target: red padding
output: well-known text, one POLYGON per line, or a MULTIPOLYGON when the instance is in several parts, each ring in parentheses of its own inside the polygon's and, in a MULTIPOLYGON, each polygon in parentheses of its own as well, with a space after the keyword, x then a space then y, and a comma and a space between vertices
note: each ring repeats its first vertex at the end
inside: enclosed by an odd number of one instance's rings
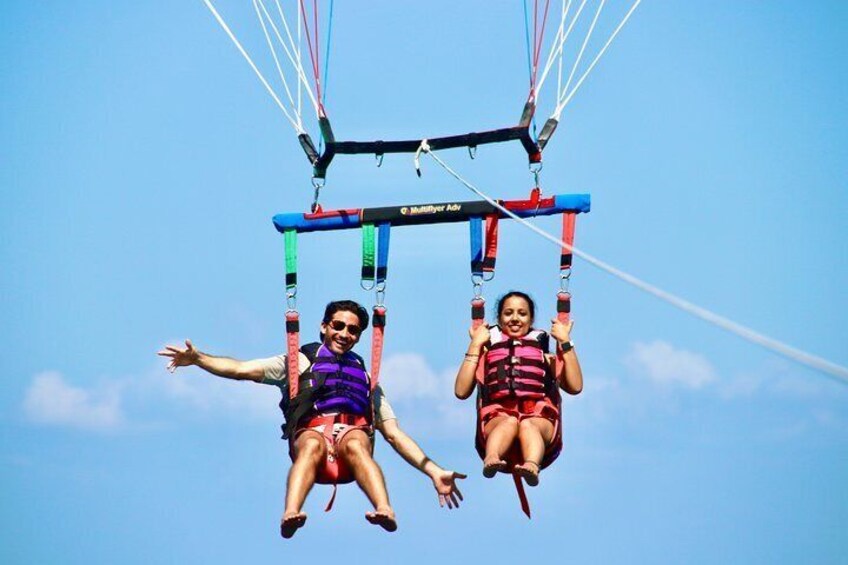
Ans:
POLYGON ((373 309, 372 349, 371 354, 371 389, 373 393, 379 381, 379 377, 384 340, 384 329, 386 321, 386 307, 376 306, 373 309))
POLYGON ((486 215, 485 234, 485 253, 483 263, 483 272, 494 272, 497 254, 498 242, 498 230, 499 214, 486 215))
POLYGON ((299 388, 299 314, 295 311, 286 312, 286 324, 287 330, 286 334, 287 352, 287 360, 289 391, 290 398, 294 398, 298 394, 299 388))

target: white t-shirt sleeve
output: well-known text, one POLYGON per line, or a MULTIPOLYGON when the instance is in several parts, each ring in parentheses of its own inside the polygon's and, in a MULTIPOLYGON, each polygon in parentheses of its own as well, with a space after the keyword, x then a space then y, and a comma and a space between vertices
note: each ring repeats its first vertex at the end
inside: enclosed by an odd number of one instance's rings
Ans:
MULTIPOLYGON (((259 360, 263 367, 264 375, 262 382, 264 384, 269 384, 281 387, 288 387, 288 368, 285 355, 280 354, 276 356, 259 360)), ((310 364, 308 358, 299 352, 299 369, 301 373, 305 372, 309 368, 310 364)))
POLYGON ((386 398, 382 387, 378 384, 374 392, 373 398, 375 418, 378 422, 381 422, 397 418, 390 404, 386 398))

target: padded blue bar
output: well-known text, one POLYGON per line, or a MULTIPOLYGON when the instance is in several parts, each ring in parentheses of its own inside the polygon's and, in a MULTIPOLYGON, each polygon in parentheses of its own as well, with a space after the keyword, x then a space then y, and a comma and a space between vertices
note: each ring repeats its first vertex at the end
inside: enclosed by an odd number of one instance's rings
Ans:
MULTIPOLYGON (((462 201, 375 208, 349 210, 327 213, 325 217, 314 217, 308 218, 303 213, 285 213, 274 216, 273 221, 276 229, 282 233, 287 229, 295 229, 298 233, 356 228, 361 226, 363 219, 378 225, 384 223, 395 226, 446 223, 465 221, 473 217, 477 217, 498 212, 495 208, 485 201, 462 201)), ((571 194, 569 195, 553 195, 554 205, 547 207, 529 207, 525 210, 512 210, 519 217, 531 217, 557 214, 568 211, 580 213, 590 212, 590 196, 586 194, 571 194)), ((501 213, 501 218, 507 217, 501 213)))
POLYGON ((273 216, 273 222, 277 230, 282 233, 287 229, 294 229, 300 233, 356 228, 361 226, 360 214, 350 214, 338 215, 330 217, 310 219, 306 219, 304 213, 284 213, 273 216))

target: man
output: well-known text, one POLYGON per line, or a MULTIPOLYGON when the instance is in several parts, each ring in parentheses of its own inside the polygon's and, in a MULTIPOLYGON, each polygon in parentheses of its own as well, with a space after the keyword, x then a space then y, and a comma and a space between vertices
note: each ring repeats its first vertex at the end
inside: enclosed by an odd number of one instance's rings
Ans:
POLYGON ((289 400, 287 365, 285 355, 248 361, 210 355, 197 350, 188 339, 184 348, 169 345, 157 354, 169 358, 168 370, 174 372, 178 367, 195 365, 216 376, 279 386, 283 396, 281 407, 287 419, 284 436, 289 439, 293 463, 288 475, 285 509, 281 523, 281 536, 291 538, 307 519, 301 508, 315 481, 333 484, 355 480, 373 505, 374 511, 366 513, 366 520, 391 532, 397 529, 395 515, 390 505, 382 471, 373 458, 373 427, 379 430, 393 449, 411 465, 431 478, 441 506, 458 507, 462 496, 456 484, 456 479, 464 479, 466 475, 443 469, 428 458, 416 443, 399 428, 396 417, 379 384, 371 395, 370 380, 361 358, 352 351, 368 324, 368 312, 354 301, 338 301, 328 304, 320 327, 321 343, 303 347, 299 356, 300 386, 302 390, 295 400, 289 400))

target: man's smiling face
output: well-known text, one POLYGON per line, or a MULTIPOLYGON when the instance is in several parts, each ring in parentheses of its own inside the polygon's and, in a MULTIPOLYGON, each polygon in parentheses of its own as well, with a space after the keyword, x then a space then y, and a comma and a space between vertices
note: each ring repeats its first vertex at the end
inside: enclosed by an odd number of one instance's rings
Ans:
POLYGON ((321 331, 324 345, 334 353, 338 354, 342 354, 352 349, 359 340, 362 331, 359 318, 355 313, 347 311, 339 311, 334 313, 332 319, 328 322, 321 324, 321 331))

